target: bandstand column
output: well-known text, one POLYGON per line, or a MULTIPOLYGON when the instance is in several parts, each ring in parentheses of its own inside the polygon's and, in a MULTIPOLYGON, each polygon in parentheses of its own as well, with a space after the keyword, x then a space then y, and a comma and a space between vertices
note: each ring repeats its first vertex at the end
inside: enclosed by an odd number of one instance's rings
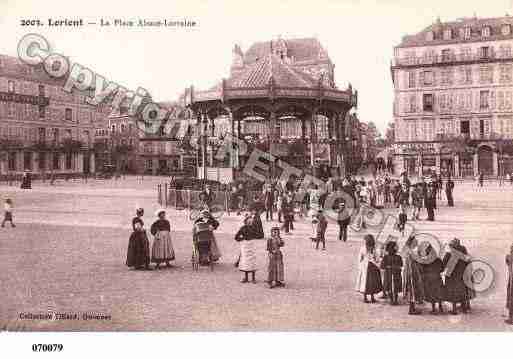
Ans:
POLYGON ((316 115, 314 111, 312 111, 312 115, 310 125, 310 164, 312 168, 312 172, 314 170, 315 158, 314 160, 315 145, 316 139, 317 137, 315 131, 315 117, 316 115))
POLYGON ((276 128, 277 121, 275 112, 271 110, 269 119, 270 129, 270 137, 269 152, 270 156, 269 160, 271 163, 271 171, 270 175, 272 179, 273 178, 275 174, 275 161, 272 160, 272 157, 276 151, 275 150, 275 144, 277 143, 279 134, 277 133, 276 128))

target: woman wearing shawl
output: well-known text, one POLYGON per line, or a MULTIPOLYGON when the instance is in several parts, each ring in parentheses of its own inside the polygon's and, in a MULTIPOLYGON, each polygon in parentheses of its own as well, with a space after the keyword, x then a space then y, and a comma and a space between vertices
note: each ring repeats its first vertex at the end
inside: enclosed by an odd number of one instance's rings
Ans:
POLYGON ((471 293, 464 281, 464 273, 470 258, 467 254, 466 248, 461 245, 458 239, 454 238, 449 244, 449 251, 444 255, 443 262, 445 272, 446 300, 452 303, 452 309, 451 314, 455 315, 458 314, 457 309, 457 303, 461 303, 462 312, 467 313, 469 309, 470 299, 471 293), (449 268, 449 264, 453 256, 456 256, 456 263, 453 268, 449 268), (449 274, 448 269, 453 269, 449 274))
POLYGON ((360 250, 358 257, 359 264, 358 265, 359 269, 356 284, 356 290, 364 295, 364 303, 369 303, 366 295, 370 295, 371 303, 375 303, 376 301, 373 295, 382 291, 383 289, 380 270, 378 264, 378 255, 376 250, 375 239, 371 234, 367 234, 364 238, 364 244, 360 250))
POLYGON ((141 207, 136 210, 136 217, 133 218, 132 223, 133 231, 129 239, 126 264, 129 267, 133 267, 137 270, 145 269, 147 270, 151 270, 149 265, 150 261, 149 243, 142 219, 144 211, 141 207))
POLYGON ((156 269, 160 269, 160 264, 165 262, 167 267, 171 267, 170 261, 175 260, 175 255, 171 240, 170 229, 170 222, 166 218, 166 211, 162 209, 155 212, 158 218, 152 225, 150 230, 154 238, 151 257, 151 261, 156 264, 156 269))
POLYGON ((387 293, 390 299, 391 305, 398 305, 398 295, 402 290, 402 277, 401 273, 403 265, 402 257, 397 254, 398 246, 395 241, 390 241, 385 245, 386 254, 381 263, 381 267, 384 271, 384 293, 387 293))
POLYGON ((445 298, 445 289, 441 274, 443 271, 444 266, 441 260, 432 246, 429 244, 419 251, 421 258, 422 278, 423 276, 424 290, 426 301, 430 302, 432 306, 431 314, 436 314, 436 303, 438 303, 439 314, 444 312, 442 303, 445 298))
POLYGON ((277 286, 284 286, 284 268, 283 255, 280 248, 284 246, 284 242, 280 235, 280 227, 273 227, 271 230, 271 237, 267 240, 268 262, 268 277, 267 281, 270 288, 273 288, 277 286))
POLYGON ((421 275, 421 270, 420 265, 417 260, 418 257, 415 251, 418 244, 417 240, 414 235, 410 236, 406 242, 402 252, 404 265, 403 272, 403 289, 404 297, 409 303, 409 315, 416 315, 421 313, 415 309, 415 304, 421 304, 424 299, 424 287, 421 275))
POLYGON ((252 227, 252 221, 251 216, 247 215, 244 219, 243 225, 238 231, 235 236, 235 240, 240 243, 240 258, 238 264, 239 270, 244 273, 244 277, 241 281, 243 284, 249 282, 249 274, 252 273, 252 283, 256 283, 255 275, 257 268, 256 243, 254 241, 254 231, 252 227))

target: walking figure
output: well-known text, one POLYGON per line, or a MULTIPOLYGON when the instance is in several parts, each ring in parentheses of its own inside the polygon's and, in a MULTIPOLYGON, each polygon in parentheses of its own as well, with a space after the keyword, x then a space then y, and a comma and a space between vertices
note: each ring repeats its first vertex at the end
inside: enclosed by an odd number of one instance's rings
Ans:
POLYGON ((1 225, 2 228, 5 227, 5 223, 8 221, 9 223, 10 221, 11 227, 16 227, 14 223, 13 222, 13 218, 12 211, 13 203, 11 199, 6 199, 4 205, 4 218, 1 225))
POLYGON ((284 246, 284 242, 280 236, 280 227, 273 227, 271 230, 271 237, 267 241, 267 250, 269 254, 268 273, 268 277, 267 281, 270 288, 273 288, 277 286, 284 286, 284 270, 283 255, 280 248, 284 246))

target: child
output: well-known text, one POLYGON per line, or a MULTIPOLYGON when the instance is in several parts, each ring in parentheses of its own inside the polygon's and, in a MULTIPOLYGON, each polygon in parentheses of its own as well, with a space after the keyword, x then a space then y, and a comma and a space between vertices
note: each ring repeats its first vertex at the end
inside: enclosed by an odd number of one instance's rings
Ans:
POLYGON ((6 199, 4 205, 4 211, 5 209, 4 215, 4 219, 2 222, 1 227, 5 227, 5 222, 9 221, 11 223, 11 227, 16 227, 14 223, 13 224, 12 206, 13 204, 11 199, 6 199))
POLYGON ((243 283, 249 283, 249 273, 253 274, 252 275, 252 282, 256 283, 255 275, 256 269, 256 251, 254 239, 254 231, 252 227, 252 221, 250 216, 246 216, 244 220, 243 225, 238 231, 235 236, 236 241, 240 242, 240 259, 238 263, 239 270, 244 273, 244 278, 240 281, 243 283))
POLYGON ((398 295, 402 290, 402 275, 401 273, 403 265, 402 257, 397 254, 398 247, 396 241, 391 241, 386 244, 385 248, 386 254, 383 258, 381 265, 381 268, 385 270, 384 277, 384 292, 388 293, 392 305, 398 305, 398 295))
POLYGON ((283 255, 280 248, 284 246, 284 241, 280 237, 280 227, 273 227, 271 230, 271 237, 267 241, 267 250, 269 253, 268 274, 268 278, 267 282, 270 288, 274 288, 276 286, 284 286, 284 270, 283 255))
POLYGON ((326 246, 325 235, 328 223, 324 215, 322 210, 318 210, 317 214, 313 217, 312 223, 315 227, 315 232, 316 236, 311 239, 316 242, 316 250, 320 249, 319 248, 319 244, 321 241, 323 246, 322 250, 326 250, 326 246))
POLYGON ((407 221, 407 215, 405 209, 405 207, 402 203, 400 206, 400 212, 399 210, 397 225, 398 229, 402 236, 404 236, 405 225, 407 221))

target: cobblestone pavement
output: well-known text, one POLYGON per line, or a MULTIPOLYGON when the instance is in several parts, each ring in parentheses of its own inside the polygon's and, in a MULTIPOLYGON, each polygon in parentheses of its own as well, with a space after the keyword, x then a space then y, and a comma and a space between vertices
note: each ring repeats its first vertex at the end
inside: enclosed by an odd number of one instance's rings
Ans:
MULTIPOLYGON (((513 240, 513 187, 491 184, 482 190, 469 183, 458 183, 455 192, 456 208, 447 208, 443 200, 434 223, 423 221, 413 223, 417 230, 437 235, 444 242, 456 236, 460 238, 474 256, 492 265, 496 270, 496 287, 474 299, 472 314, 431 316, 426 305, 423 316, 408 317, 406 304, 394 308, 382 300, 377 304, 364 304, 360 295, 353 290, 356 271, 356 258, 364 232, 351 232, 348 243, 336 241, 336 228, 332 222, 328 227, 326 251, 315 251, 310 240, 311 225, 299 218, 293 235, 284 237, 285 272, 287 287, 278 289, 269 289, 264 285, 266 256, 264 240, 259 242, 259 269, 256 284, 240 284, 240 273, 232 266, 238 248, 233 236, 241 221, 240 217, 224 215, 217 236, 223 255, 213 272, 205 267, 194 273, 190 265, 191 247, 191 224, 185 211, 170 211, 176 255, 175 268, 149 272, 128 270, 124 264, 131 220, 136 203, 146 208, 145 223, 149 226, 156 208, 155 177, 141 181, 132 178, 116 182, 62 183, 52 186, 35 183, 33 190, 23 191, 14 187, 0 186, 0 196, 13 198, 17 228, 0 228, 0 281, 3 295, 0 304, 0 326, 15 330, 141 330, 164 331, 203 330, 512 330, 504 324, 505 280, 504 256, 513 240), (19 320, 19 313, 44 313, 52 311, 78 313, 93 312, 112 316, 110 320, 19 320)), ((272 224, 263 221, 267 234, 272 224)))

